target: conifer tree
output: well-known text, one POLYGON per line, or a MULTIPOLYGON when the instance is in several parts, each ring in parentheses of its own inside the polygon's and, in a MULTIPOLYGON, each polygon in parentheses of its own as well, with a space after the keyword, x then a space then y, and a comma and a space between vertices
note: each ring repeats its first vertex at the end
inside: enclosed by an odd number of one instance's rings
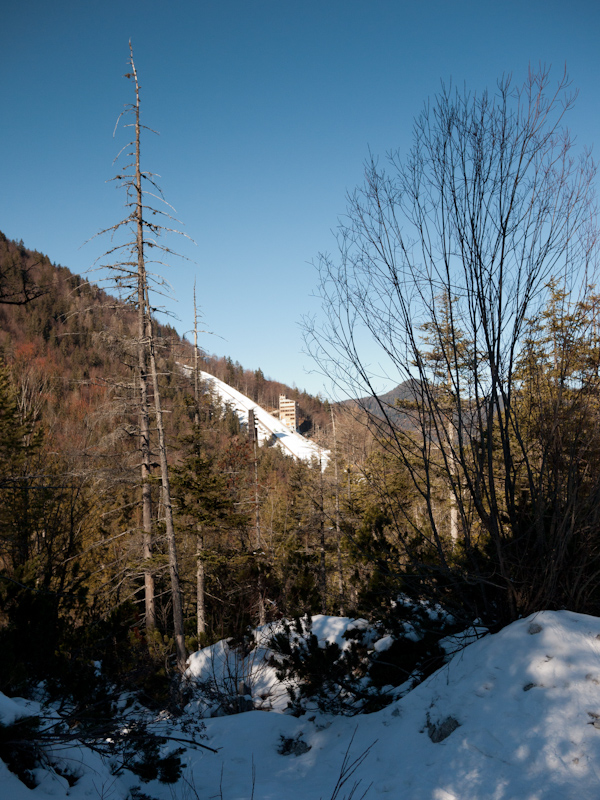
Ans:
POLYGON ((32 513, 35 518, 33 506, 36 501, 30 490, 31 477, 27 467, 32 453, 39 448, 40 441, 39 437, 31 438, 32 430, 31 424, 20 416, 15 394, 8 371, 3 365, 0 369, 0 495, 2 499, 0 518, 0 553, 5 566, 22 567, 26 564, 30 556, 30 540, 32 513))

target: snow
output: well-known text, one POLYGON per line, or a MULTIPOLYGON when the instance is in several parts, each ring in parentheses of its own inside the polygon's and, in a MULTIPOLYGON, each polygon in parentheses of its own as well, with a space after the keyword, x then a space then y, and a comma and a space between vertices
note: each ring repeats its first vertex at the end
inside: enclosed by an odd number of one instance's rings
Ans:
POLYGON ((5 726, 13 724, 16 720, 36 714, 33 704, 21 698, 12 699, 0 693, 0 724, 5 726))
MULTIPOLYGON (((250 763, 254 763, 256 775, 255 797, 265 800, 328 797, 335 783, 344 754, 356 728, 351 754, 356 757, 374 744, 357 777, 362 779, 364 788, 373 783, 368 796, 385 796, 427 800, 535 799, 594 798, 600 797, 600 731, 593 724, 600 712, 600 619, 563 612, 544 612, 471 644, 419 687, 381 712, 358 718, 323 717, 293 719, 271 714, 260 720, 260 728, 237 738, 237 717, 206 721, 212 741, 223 748, 216 760, 224 764, 224 788, 226 798, 249 797, 250 763), (282 734, 302 737, 312 749, 299 757, 277 755, 277 738, 282 734), (434 743, 427 731, 452 717, 460 724, 447 738, 434 743)), ((214 770, 205 756, 202 789, 210 796, 220 767, 214 770)), ((260 717, 259 711, 244 717, 260 717)))
POLYGON ((374 643, 374 649, 377 653, 386 651, 392 646, 394 639, 390 634, 378 640, 374 643))
POLYGON ((329 452, 291 429, 278 419, 270 414, 252 400, 224 382, 205 372, 200 372, 201 379, 216 393, 223 403, 230 404, 245 425, 248 421, 248 412, 253 409, 257 425, 259 442, 269 441, 274 438, 283 450, 297 459, 309 462, 316 461, 325 469, 329 458, 329 452))
POLYGON ((311 620, 311 633, 316 636, 321 646, 325 646, 325 643, 335 643, 342 649, 347 643, 344 637, 344 633, 348 630, 364 627, 360 624, 367 622, 363 620, 355 620, 345 617, 335 617, 324 615, 314 615, 311 620))
MULTIPOLYGON (((406 695, 377 713, 348 718, 317 713, 294 718, 279 704, 275 712, 256 711, 206 719, 206 745, 218 749, 218 753, 189 749, 183 759, 187 764, 182 781, 174 787, 154 782, 141 785, 141 790, 157 800, 222 797, 226 800, 330 800, 347 750, 352 760, 366 753, 364 761, 339 795, 339 800, 350 794, 354 781, 361 781, 356 798, 370 787, 366 798, 390 797, 411 800, 596 800, 600 795, 600 619, 565 611, 544 612, 516 622, 496 634, 485 636, 456 653, 446 665, 406 695), (283 741, 305 743, 298 747, 281 748, 283 741)), ((108 768, 80 747, 79 781, 68 790, 57 781, 44 783, 30 792, 0 762, 0 798, 40 800, 48 796, 77 799, 102 796, 122 800, 134 779, 112 777, 108 768)), ((215 664, 226 665, 232 654, 226 642, 192 655, 189 664, 190 676, 203 676, 215 664)), ((244 664, 244 676, 252 686, 252 693, 277 688, 275 678, 256 653, 252 664, 244 664)), ((313 629, 322 640, 343 642, 343 631, 363 621, 322 617, 314 619, 313 629)), ((21 702, 0 696, 0 711, 3 721, 14 719, 21 702)), ((266 638, 259 647, 266 653, 266 638)))
MULTIPOLYGON (((188 668, 185 674, 186 679, 204 687, 204 696, 193 700, 186 710, 207 717, 222 715, 222 704, 234 695, 244 694, 238 690, 243 683, 246 687, 256 709, 285 712, 289 697, 286 686, 277 679, 273 654, 268 645, 273 636, 283 631, 283 623, 274 622, 257 629, 255 635, 257 646, 245 657, 241 656, 239 650, 229 646, 229 641, 223 640, 192 654, 188 661, 188 668)), ((368 623, 364 620, 354 620, 350 618, 316 615, 311 618, 311 633, 316 636, 320 646, 324 647, 326 643, 335 643, 342 649, 349 644, 343 634, 348 630, 367 627, 368 623)), ((298 638, 298 634, 291 633, 293 637, 298 638)))
POLYGON ((263 710, 276 710, 282 712, 286 709, 288 696, 285 687, 277 680, 275 667, 268 663, 270 652, 267 646, 268 639, 280 630, 282 626, 270 625, 257 631, 258 646, 246 657, 241 657, 238 650, 229 647, 229 642, 224 640, 203 649, 193 654, 188 661, 188 669, 185 675, 187 679, 205 687, 204 696, 194 699, 186 709, 187 713, 195 713, 203 717, 208 717, 221 714, 223 702, 227 702, 233 696, 246 694, 239 689, 242 685, 246 686, 255 708, 263 710))

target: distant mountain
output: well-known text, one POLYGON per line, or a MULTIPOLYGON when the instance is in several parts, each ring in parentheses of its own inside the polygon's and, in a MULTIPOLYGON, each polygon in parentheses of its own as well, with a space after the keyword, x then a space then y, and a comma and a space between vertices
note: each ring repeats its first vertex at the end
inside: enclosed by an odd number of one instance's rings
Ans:
POLYGON ((404 403, 415 403, 419 397, 419 383, 412 379, 401 383, 391 390, 381 395, 376 398, 372 396, 368 396, 355 400, 343 401, 347 405, 355 405, 371 415, 382 420, 386 418, 394 425, 403 428, 409 428, 414 427, 410 411, 400 407, 404 403))
MULTIPOLYGON (((388 407, 392 408, 397 405, 397 401, 406 401, 413 402, 417 399, 419 392, 419 386, 418 381, 412 379, 399 384, 394 388, 388 392, 379 396, 381 403, 388 407)), ((372 398, 365 398, 364 402, 370 401, 374 403, 377 402, 372 398)))
MULTIPOLYGON (((436 403, 436 392, 441 391, 434 386, 429 386, 426 393, 417 380, 412 379, 401 383, 388 392, 378 396, 378 400, 370 395, 354 401, 345 401, 355 404, 374 418, 382 420, 382 428, 385 424, 384 419, 394 426, 406 430, 420 428, 423 419, 418 417, 423 408, 429 407, 432 413, 444 410, 444 396, 438 393, 439 408, 436 403)), ((478 417, 475 409, 470 410, 468 401, 463 401, 460 411, 460 423, 465 433, 470 427, 475 435, 478 428, 478 417)), ((458 417, 455 411, 455 421, 458 417)), ((480 412, 485 413, 481 408, 480 412)))

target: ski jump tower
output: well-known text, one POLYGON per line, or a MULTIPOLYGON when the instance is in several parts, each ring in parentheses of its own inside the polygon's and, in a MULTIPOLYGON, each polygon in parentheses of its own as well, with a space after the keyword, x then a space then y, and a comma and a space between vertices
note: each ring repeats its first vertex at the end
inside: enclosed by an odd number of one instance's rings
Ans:
POLYGON ((288 398, 284 395, 279 395, 279 419, 282 422, 293 431, 296 431, 298 426, 298 406, 297 401, 288 398))

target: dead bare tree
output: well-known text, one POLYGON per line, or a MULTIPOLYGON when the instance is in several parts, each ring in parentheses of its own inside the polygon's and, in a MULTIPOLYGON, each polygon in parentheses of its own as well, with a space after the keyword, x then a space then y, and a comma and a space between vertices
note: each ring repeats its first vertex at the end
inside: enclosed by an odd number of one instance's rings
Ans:
POLYGON ((331 406, 332 435, 333 443, 332 456, 334 471, 334 488, 335 510, 334 516, 336 537, 336 554, 338 578, 338 612, 340 616, 344 616, 344 579, 341 542, 342 542, 340 520, 340 489, 338 463, 338 446, 336 430, 335 414, 331 406))
POLYGON ((460 592, 475 582, 477 612, 502 621, 558 601, 552 592, 561 576, 576 579, 567 556, 555 563, 557 536, 568 537, 589 523, 574 519, 571 528, 563 523, 573 505, 549 496, 545 445, 527 438, 517 399, 521 388, 517 367, 527 333, 527 320, 538 314, 548 299, 548 282, 555 277, 572 297, 585 292, 596 266, 597 240, 593 186, 596 168, 588 153, 578 155, 564 121, 575 99, 565 72, 553 91, 547 69, 541 69, 516 88, 508 76, 499 81, 496 92, 476 94, 445 87, 415 121, 412 148, 404 161, 397 152, 389 155, 387 172, 372 157, 366 165, 364 185, 348 197, 348 211, 338 230, 339 258, 322 255, 318 261, 324 322, 307 321, 306 338, 313 356, 344 394, 360 400, 381 443, 393 453, 410 476, 427 517, 408 512, 395 528, 418 586, 425 581, 460 592), (409 398, 399 404, 382 401, 379 388, 384 377, 405 385, 409 398), (450 514, 440 515, 435 496, 436 482, 451 490, 450 514), (422 557, 424 541, 435 558, 435 571, 422 557), (445 311, 439 297, 450 299, 445 311), (460 556, 450 541, 455 536, 460 556))
MULTIPOLYGON (((132 114, 133 122, 125 125, 134 129, 134 138, 118 153, 132 159, 113 179, 126 191, 128 213, 126 217, 101 233, 110 233, 112 238, 123 230, 127 232, 126 241, 113 246, 104 257, 112 260, 101 265, 110 271, 109 283, 119 292, 121 299, 134 305, 138 314, 137 349, 137 370, 139 429, 139 449, 141 457, 141 483, 143 518, 143 550, 145 561, 151 562, 153 533, 150 478, 153 458, 151 440, 151 409, 152 405, 158 440, 157 447, 161 479, 161 500, 164 513, 173 610, 174 633, 178 668, 184 670, 186 658, 182 604, 174 529, 166 442, 157 365, 155 325, 153 314, 156 310, 150 303, 150 289, 164 293, 165 283, 163 279, 148 273, 149 260, 147 254, 150 249, 163 255, 175 255, 172 250, 157 240, 164 233, 179 233, 172 226, 171 207, 158 208, 155 201, 165 202, 152 174, 141 169, 141 129, 150 130, 140 122, 140 89, 130 41, 129 72, 124 76, 133 81, 135 92, 135 102, 127 105, 123 114, 132 114)), ((154 581, 151 565, 144 569, 146 621, 148 629, 155 626, 154 581)))
MULTIPOLYGON (((202 642, 202 638, 206 632, 206 602, 205 591, 206 581, 204 557, 204 537, 202 524, 198 523, 197 530, 196 566, 197 610, 197 629, 198 643, 202 642)), ((198 319, 196 299, 196 282, 194 281, 193 299, 194 303, 194 398, 195 402, 194 409, 194 425, 199 430, 200 422, 200 373, 198 359, 199 352, 198 347, 198 319)))

